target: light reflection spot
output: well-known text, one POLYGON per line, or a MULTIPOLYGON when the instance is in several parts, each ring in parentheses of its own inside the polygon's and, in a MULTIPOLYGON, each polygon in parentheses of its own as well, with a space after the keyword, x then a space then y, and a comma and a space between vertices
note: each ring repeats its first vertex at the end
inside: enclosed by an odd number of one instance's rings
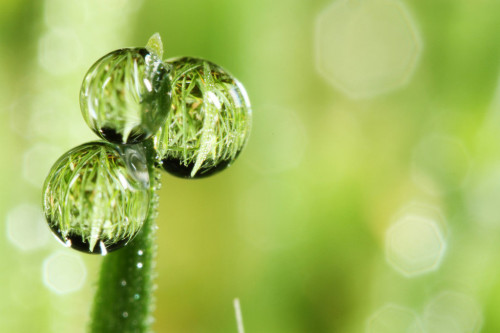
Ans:
POLYGON ((59 148, 55 146, 43 143, 37 143, 24 153, 23 160, 22 171, 24 179, 37 188, 41 188, 53 164, 60 156, 63 151, 59 148))
POLYGON ((434 220, 418 215, 408 214, 403 216, 392 225, 388 230, 386 236, 386 258, 389 264, 395 269, 407 277, 411 277, 434 271, 439 267, 445 251, 446 244, 439 225, 434 220))
POLYGON ((417 64, 422 48, 419 33, 408 12, 400 1, 392 0, 372 0, 362 1, 336 0, 319 14, 316 21, 315 41, 316 53, 316 62, 319 73, 332 85, 352 98, 369 98, 399 88, 409 81, 417 64))
POLYGON ((80 256, 75 253, 69 253, 65 251, 60 251, 53 254, 46 259, 43 264, 43 281, 46 287, 55 293, 60 294, 66 294, 75 292, 81 289, 85 281, 87 272, 84 264, 80 256))
POLYGON ((393 304, 387 304, 370 317, 367 322, 366 333, 423 333, 422 325, 420 320, 416 314, 410 309, 393 304))
POLYGON ((50 233, 47 227, 45 219, 39 206, 25 203, 17 206, 10 211, 7 215, 6 221, 7 235, 12 244, 24 251, 29 251, 37 249, 47 244, 50 237, 50 233))
POLYGON ((81 64, 82 54, 82 46, 78 35, 73 31, 69 29, 51 29, 42 36, 40 37, 38 50, 39 52, 39 57, 38 59, 41 66, 44 69, 49 73, 55 75, 64 75, 72 72, 78 68, 81 64))
POLYGON ((431 300, 424 310, 424 325, 428 333, 458 333, 456 332, 471 333, 480 332, 483 321, 482 312, 476 301, 472 298, 464 294, 453 291, 443 291, 431 300))
POLYGON ((473 222, 485 227, 492 228, 500 228, 500 216, 498 208, 499 205, 498 198, 500 198, 500 165, 496 164, 497 165, 492 165, 485 169, 480 170, 474 173, 476 177, 472 182, 471 186, 465 191, 467 198, 467 208, 472 217, 473 222))

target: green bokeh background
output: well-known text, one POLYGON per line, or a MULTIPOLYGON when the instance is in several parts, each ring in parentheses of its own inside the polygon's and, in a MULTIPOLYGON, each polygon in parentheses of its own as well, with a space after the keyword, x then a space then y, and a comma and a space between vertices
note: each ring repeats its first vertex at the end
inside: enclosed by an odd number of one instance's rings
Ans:
POLYGON ((423 44, 416 66, 408 83, 392 91, 363 99, 353 99, 328 83, 316 61, 315 31, 317 16, 335 0, 218 1, 48 0, 1 0, 0 7, 0 137, 2 144, 0 223, 0 332, 84 332, 101 257, 79 254, 88 272, 83 287, 73 292, 58 295, 44 284, 44 262, 54 253, 72 253, 53 239, 32 250, 22 250, 11 240, 6 220, 13 208, 24 203, 40 205, 42 180, 57 157, 77 144, 96 139, 79 114, 78 93, 84 73, 97 58, 119 47, 144 45, 153 32, 162 34, 166 58, 185 55, 207 58, 232 72, 246 87, 253 106, 254 124, 248 147, 230 169, 211 178, 191 182, 165 175, 160 197, 157 307, 155 327, 156 332, 237 332, 232 299, 240 298, 246 333, 365 332, 373 315, 389 303, 414 312, 424 323, 428 302, 444 291, 459 293, 474 301, 480 311, 481 332, 500 332, 500 212, 496 203, 500 198, 500 76, 500 0, 433 0, 403 1, 423 44), (439 212, 445 254, 434 270, 410 277, 405 276, 387 261, 385 237, 401 209, 414 201, 439 212))

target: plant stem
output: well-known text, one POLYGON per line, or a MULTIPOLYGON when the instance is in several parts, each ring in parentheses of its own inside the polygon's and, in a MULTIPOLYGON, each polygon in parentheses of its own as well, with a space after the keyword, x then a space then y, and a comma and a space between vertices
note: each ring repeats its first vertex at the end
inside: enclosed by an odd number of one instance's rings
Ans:
MULTIPOLYGON (((152 140, 148 140, 142 145, 146 152, 150 177, 150 187, 151 197, 148 215, 140 232, 130 243, 118 251, 109 254, 104 258, 101 268, 98 286, 95 296, 91 315, 90 332, 95 333, 107 333, 111 332, 130 333, 142 333, 151 331, 150 327, 153 321, 154 299, 153 292, 155 288, 154 279, 156 275, 155 264, 157 248, 156 241, 156 225, 155 220, 158 213, 158 204, 159 198, 156 192, 161 186, 161 175, 158 169, 158 157, 152 140)), ((163 47, 160 35, 156 32, 149 40, 146 47, 150 52, 154 53, 161 59, 163 55, 163 47)))
POLYGON ((153 321, 154 300, 153 291, 155 287, 154 282, 155 274, 155 264, 157 248, 156 241, 156 228, 155 219, 157 215, 158 197, 156 191, 160 186, 160 172, 154 169, 154 163, 149 163, 151 178, 151 201, 147 218, 142 229, 130 244, 119 250, 106 255, 101 266, 100 277, 91 315, 90 332, 95 333, 101 333, 118 332, 122 333, 135 332, 139 333, 148 332, 153 321))

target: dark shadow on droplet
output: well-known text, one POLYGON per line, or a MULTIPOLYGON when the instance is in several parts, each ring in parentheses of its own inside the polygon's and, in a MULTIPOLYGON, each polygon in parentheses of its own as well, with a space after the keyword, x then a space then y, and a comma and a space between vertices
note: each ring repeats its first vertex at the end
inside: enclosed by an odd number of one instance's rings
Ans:
POLYGON ((150 135, 149 135, 140 129, 140 128, 137 127, 133 129, 126 143, 129 144, 141 143, 142 142, 149 138, 150 135), (139 133, 141 134, 136 134, 139 133))
POLYGON ((112 128, 108 127, 102 127, 99 131, 102 138, 108 141, 115 143, 122 143, 123 138, 121 134, 117 132, 112 128))
POLYGON ((145 48, 136 48, 136 49, 140 55, 144 58, 151 53, 145 48))
MULTIPOLYGON (((100 244, 102 240, 98 239, 94 248, 92 252, 90 249, 90 245, 89 242, 83 240, 81 235, 72 233, 68 233, 67 237, 63 237, 59 229, 55 229, 51 227, 51 229, 56 236, 64 243, 62 244, 68 244, 69 240, 71 243, 71 248, 85 253, 92 254, 102 254, 102 250, 100 244)), ((105 246, 107 253, 117 250, 125 246, 132 239, 123 239, 113 244, 105 246)))
POLYGON ((195 163, 191 163, 187 165, 183 164, 181 160, 172 157, 168 157, 162 160, 162 166, 165 171, 177 177, 188 179, 198 179, 207 177, 215 174, 225 169, 230 166, 230 160, 225 160, 212 167, 208 168, 202 168, 198 170, 194 177, 191 177, 191 172, 195 165, 195 163))
POLYGON ((101 137, 106 140, 113 143, 122 144, 133 144, 142 142, 148 138, 148 134, 144 133, 140 128, 134 128, 131 132, 126 142, 123 142, 123 138, 122 134, 117 132, 115 129, 108 127, 102 127, 99 132, 101 137), (141 134, 136 134, 139 132, 141 134))
POLYGON ((197 98, 203 98, 203 93, 200 88, 199 85, 194 85, 194 86, 190 92, 191 95, 197 98))

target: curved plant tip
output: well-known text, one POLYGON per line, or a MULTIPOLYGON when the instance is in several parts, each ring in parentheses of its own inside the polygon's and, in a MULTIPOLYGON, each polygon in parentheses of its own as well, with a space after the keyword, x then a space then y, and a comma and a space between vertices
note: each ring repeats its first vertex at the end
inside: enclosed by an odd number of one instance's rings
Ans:
POLYGON ((160 60, 163 59, 163 45, 160 34, 157 32, 152 35, 148 41, 146 48, 149 52, 154 53, 160 60))

